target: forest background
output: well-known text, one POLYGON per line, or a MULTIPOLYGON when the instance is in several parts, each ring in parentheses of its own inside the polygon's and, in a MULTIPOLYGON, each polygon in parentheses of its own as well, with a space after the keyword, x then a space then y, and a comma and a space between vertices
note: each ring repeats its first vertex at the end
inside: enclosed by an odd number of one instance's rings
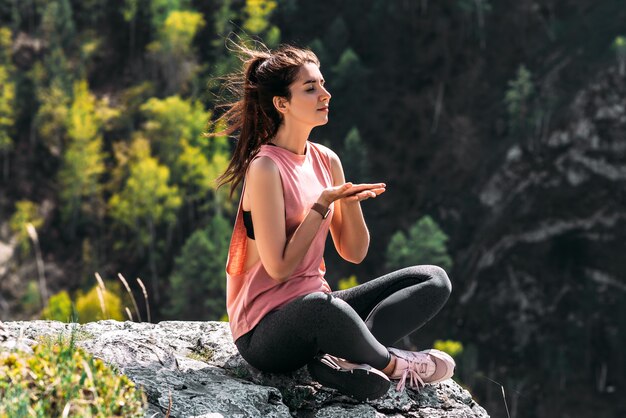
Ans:
POLYGON ((260 40, 272 48, 284 42, 309 47, 319 56, 332 100, 329 124, 313 131, 312 139, 338 151, 349 181, 385 181, 388 192, 363 206, 373 239, 369 255, 361 265, 347 265, 329 248, 326 259, 329 282, 333 288, 352 286, 408 264, 437 264, 449 271, 454 293, 442 312, 403 346, 424 348, 439 340, 455 351, 459 365, 456 377, 493 416, 531 417, 622 417, 626 412, 622 391, 626 380, 624 228, 625 135, 626 9, 620 1, 567 0, 531 1, 450 0, 446 1, 354 0, 0 0, 0 320, 49 318, 68 320, 73 311, 81 322, 102 319, 101 297, 108 317, 158 320, 226 320, 224 264, 237 203, 214 180, 225 169, 234 140, 204 137, 203 133, 215 131, 224 76, 241 66, 225 39, 260 40), (124 276, 140 302, 145 291, 150 300, 133 310, 117 273, 124 276), (107 283, 105 296, 96 285, 95 272, 107 283))

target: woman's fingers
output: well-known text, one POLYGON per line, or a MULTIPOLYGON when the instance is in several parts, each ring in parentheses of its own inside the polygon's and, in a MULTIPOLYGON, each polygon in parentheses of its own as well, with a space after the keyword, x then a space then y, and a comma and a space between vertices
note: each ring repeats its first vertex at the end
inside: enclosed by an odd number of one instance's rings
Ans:
POLYGON ((353 184, 351 188, 349 189, 354 193, 358 193, 365 190, 371 190, 375 189, 384 188, 386 187, 385 183, 373 183, 371 184, 368 183, 364 184, 353 184))
POLYGON ((361 184, 354 184, 349 182, 338 186, 336 186, 326 189, 324 193, 326 198, 324 200, 331 202, 340 199, 345 199, 348 201, 361 201, 369 198, 373 198, 382 193, 386 190, 386 185, 383 183, 361 184))
POLYGON ((369 198, 374 198, 386 191, 387 190, 383 187, 373 189, 369 190, 365 190, 354 194, 351 194, 345 197, 345 201, 361 201, 365 200, 369 198))

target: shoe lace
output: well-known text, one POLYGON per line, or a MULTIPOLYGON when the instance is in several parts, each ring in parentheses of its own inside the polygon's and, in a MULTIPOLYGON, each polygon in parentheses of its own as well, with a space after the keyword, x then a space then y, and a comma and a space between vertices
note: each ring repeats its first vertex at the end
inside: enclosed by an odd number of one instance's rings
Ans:
POLYGON ((418 367, 423 366, 423 364, 410 359, 406 359, 407 366, 404 370, 396 387, 397 390, 400 391, 404 388, 407 378, 409 379, 409 387, 419 391, 421 387, 426 386, 423 380, 420 376, 417 370, 418 367))

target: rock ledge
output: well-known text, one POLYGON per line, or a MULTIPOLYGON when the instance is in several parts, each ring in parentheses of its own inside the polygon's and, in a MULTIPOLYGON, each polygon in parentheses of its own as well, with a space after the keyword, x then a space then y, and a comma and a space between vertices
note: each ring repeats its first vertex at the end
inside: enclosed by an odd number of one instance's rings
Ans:
POLYGON ((486 411, 472 400, 470 393, 451 380, 428 386, 418 393, 411 391, 396 392, 394 387, 383 398, 367 403, 359 403, 312 381, 305 368, 290 375, 278 375, 262 373, 248 365, 238 353, 233 343, 227 323, 213 322, 166 321, 157 324, 113 321, 107 320, 80 325, 49 321, 0 322, 0 351, 15 349, 28 350, 39 336, 57 337, 60 333, 68 336, 74 326, 77 344, 96 356, 112 364, 138 384, 144 387, 149 403, 146 417, 165 417, 169 408, 171 417, 314 417, 318 418, 353 417, 476 418, 488 417, 486 411))

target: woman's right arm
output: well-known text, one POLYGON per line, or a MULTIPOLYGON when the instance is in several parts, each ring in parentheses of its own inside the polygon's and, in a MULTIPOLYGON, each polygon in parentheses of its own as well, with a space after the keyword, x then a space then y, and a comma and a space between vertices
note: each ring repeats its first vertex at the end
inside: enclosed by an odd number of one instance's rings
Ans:
MULTIPOLYGON (((285 217, 285 209, 282 185, 278 168, 269 157, 259 157, 252 162, 248 170, 246 189, 250 205, 257 248, 262 264, 270 276, 278 282, 283 282, 287 280, 306 254, 322 222, 322 216, 317 212, 311 209, 288 241, 286 236, 285 217)), ((349 182, 342 185, 324 189, 317 202, 327 206, 335 200, 346 196, 348 191, 352 186, 349 182)))

